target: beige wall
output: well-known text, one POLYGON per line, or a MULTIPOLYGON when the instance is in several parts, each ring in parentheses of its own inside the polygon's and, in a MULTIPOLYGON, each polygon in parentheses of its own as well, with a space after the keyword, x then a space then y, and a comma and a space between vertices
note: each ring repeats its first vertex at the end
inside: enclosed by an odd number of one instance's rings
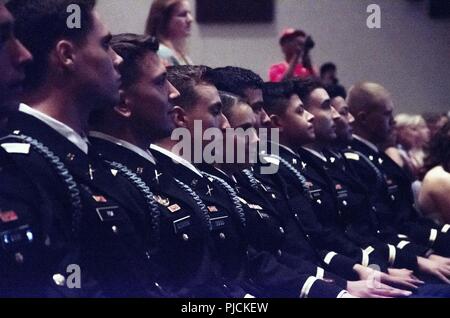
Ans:
MULTIPOLYGON (((195 25, 190 43, 190 54, 195 63, 213 66, 236 65, 252 69, 267 80, 267 70, 271 63, 279 61, 282 57, 277 42, 278 33, 285 27, 300 27, 312 34, 316 42, 316 47, 313 52, 314 63, 318 65, 330 60, 338 64, 340 81, 347 87, 358 80, 369 80, 376 81, 384 85, 393 92, 398 111, 421 112, 430 110, 443 111, 450 109, 450 20, 430 20, 424 8, 425 1, 413 2, 406 0, 276 0, 275 20, 272 24, 250 25, 195 25), (366 9, 370 3, 378 3, 382 9, 381 29, 367 29, 366 24, 367 14, 366 9)), ((152 0, 99 0, 98 9, 114 33, 125 32, 143 32, 145 20, 152 0)), ((194 7, 196 1, 191 1, 194 7)))

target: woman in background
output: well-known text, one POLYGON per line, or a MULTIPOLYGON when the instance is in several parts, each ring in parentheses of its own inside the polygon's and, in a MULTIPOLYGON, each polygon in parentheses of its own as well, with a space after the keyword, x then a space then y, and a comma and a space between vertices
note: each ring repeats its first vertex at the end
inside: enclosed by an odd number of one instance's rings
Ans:
POLYGON ((429 170, 425 176, 419 198, 419 206, 423 214, 432 218, 442 223, 450 223, 450 137, 450 123, 447 124, 437 132, 430 144, 427 157, 425 161, 426 166, 429 170))
POLYGON ((185 0, 156 0, 152 3, 146 25, 146 34, 154 36, 159 40, 160 46, 158 54, 163 60, 167 66, 193 64, 187 53, 187 38, 190 36, 193 19, 189 1, 185 0))
POLYGON ((424 151, 430 139, 430 132, 423 118, 419 115, 400 114, 395 117, 395 123, 396 145, 385 150, 385 153, 415 179, 421 180, 423 175, 424 155, 425 157, 424 151))

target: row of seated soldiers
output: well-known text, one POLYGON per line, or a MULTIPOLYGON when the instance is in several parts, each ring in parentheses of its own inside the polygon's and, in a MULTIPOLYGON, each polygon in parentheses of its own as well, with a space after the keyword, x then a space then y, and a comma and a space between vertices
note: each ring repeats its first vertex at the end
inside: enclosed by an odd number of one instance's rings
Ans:
POLYGON ((237 67, 175 66, 167 70, 157 55, 158 43, 153 37, 123 33, 110 38, 96 13, 91 14, 92 23, 84 41, 55 33, 53 41, 34 24, 53 17, 58 10, 49 9, 42 0, 30 6, 14 0, 8 6, 15 19, 17 36, 35 59, 28 64, 20 108, 9 113, 1 138, 0 230, 2 245, 0 257, 0 295, 7 297, 290 297, 449 297, 450 258, 449 225, 438 225, 419 216, 414 207, 410 187, 401 170, 377 148, 376 144, 391 128, 393 105, 389 93, 377 83, 360 83, 353 87, 347 100, 333 98, 315 81, 265 83, 253 72, 237 67), (200 163, 176 152, 179 144, 174 135, 187 130, 193 156, 209 147, 202 136, 210 127, 224 133, 230 128, 244 128, 249 134, 234 136, 233 148, 240 145, 250 152, 253 145, 261 144, 257 133, 268 127, 276 129, 269 144, 260 151, 256 161, 200 163), (73 265, 78 266, 80 277, 72 276, 73 265), (202 124, 200 136, 197 130, 199 120, 202 124), (108 38, 107 45, 97 39, 108 38))

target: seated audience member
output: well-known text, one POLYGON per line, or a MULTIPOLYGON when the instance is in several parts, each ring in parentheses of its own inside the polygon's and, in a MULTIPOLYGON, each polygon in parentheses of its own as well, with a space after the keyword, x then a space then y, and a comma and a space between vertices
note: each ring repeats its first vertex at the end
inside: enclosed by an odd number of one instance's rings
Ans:
POLYGON ((93 150, 86 139, 87 118, 94 109, 111 108, 119 102, 120 76, 117 69, 123 60, 109 46, 111 35, 95 9, 96 0, 12 0, 6 5, 15 18, 15 30, 17 37, 32 53, 33 59, 25 69, 25 78, 22 100, 28 104, 20 104, 19 110, 9 116, 7 126, 9 135, 1 141, 14 162, 26 172, 30 180, 26 185, 35 185, 38 190, 31 201, 38 209, 19 210, 2 213, 2 245, 11 241, 5 254, 2 249, 1 258, 7 257, 5 262, 1 262, 2 281, 9 281, 7 289, 1 286, 1 292, 14 293, 35 297, 144 297, 169 296, 156 284, 159 278, 151 260, 145 256, 150 247, 148 237, 154 233, 147 220, 153 219, 146 207, 139 205, 135 195, 120 176, 114 176, 109 167, 101 163, 100 155, 93 150), (84 28, 71 30, 67 28, 67 7, 72 4, 79 6, 84 28), (78 265, 82 273, 81 281, 70 276, 72 264, 78 265), (9 231, 17 223, 24 225, 6 235, 3 228, 5 219, 9 231), (33 253, 28 253, 29 242, 36 247, 33 253), (38 200, 41 193, 44 201, 38 200), (15 251, 18 247, 24 251, 15 251), (13 264, 13 270, 7 269, 13 264))
POLYGON ((168 81, 166 69, 157 54, 158 43, 155 37, 132 34, 120 34, 112 37, 111 46, 124 60, 119 69, 122 76, 122 100, 115 107, 96 112, 90 119, 91 126, 90 141, 92 145, 113 168, 130 180, 129 188, 138 187, 144 205, 148 205, 153 200, 152 213, 158 212, 158 216, 151 228, 157 228, 157 235, 153 235, 151 259, 165 270, 159 276, 158 284, 166 290, 170 290, 171 295, 179 297, 230 297, 237 296, 222 286, 225 282, 217 275, 216 260, 210 244, 209 230, 210 222, 204 216, 203 202, 193 199, 197 196, 189 186, 160 171, 159 164, 148 149, 153 139, 170 136, 174 127, 170 113, 173 107, 172 101, 180 94, 168 81), (156 212, 154 206, 161 208, 156 212))
POLYGON ((337 68, 335 64, 331 62, 323 64, 320 69, 320 80, 327 91, 332 91, 334 96, 339 95, 345 99, 347 94, 345 88, 339 83, 339 79, 337 77, 337 68))
MULTIPOLYGON (((430 248, 438 254, 445 256, 450 255, 450 238, 448 229, 420 216, 414 204, 414 198, 411 189, 411 179, 399 166, 380 150, 378 146, 386 141, 393 126, 394 121, 392 114, 394 110, 394 104, 390 93, 379 84, 367 82, 355 84, 350 90, 347 100, 351 112, 355 119, 353 125, 354 137, 350 145, 353 150, 360 153, 370 160, 351 160, 352 165, 362 180, 371 185, 372 192, 375 197, 376 214, 382 224, 386 224, 393 227, 410 241, 430 248)), ((442 266, 434 268, 440 271, 442 266)), ((449 260, 442 260, 445 265, 449 260)))
POLYGON ((263 95, 263 89, 264 83, 261 77, 252 71, 244 68, 229 66, 214 69, 214 83, 218 90, 228 92, 239 96, 245 103, 249 104, 256 116, 255 129, 263 128, 270 128, 270 119, 263 107, 264 106, 263 95))
POLYGON ((450 141, 450 123, 448 123, 437 132, 430 144, 425 162, 428 169, 430 169, 425 176, 419 198, 419 205, 423 214, 443 223, 450 223, 450 141))
POLYGON ((419 115, 400 114, 395 117, 395 126, 396 146, 392 147, 388 147, 385 151, 386 154, 415 179, 419 179, 423 168, 424 148, 429 141, 430 132, 423 118, 419 115))
POLYGON ((315 76, 317 72, 313 68, 310 55, 310 51, 315 45, 311 38, 303 31, 290 28, 285 30, 284 30, 280 38, 279 43, 285 57, 285 61, 280 63, 274 64, 270 67, 269 74, 269 78, 271 82, 278 82, 295 78, 306 78, 310 76, 315 76))
POLYGON ((191 33, 192 24, 194 20, 192 15, 189 1, 185 0, 155 0, 152 4, 149 15, 147 19, 146 30, 146 34, 154 36, 159 40, 160 44, 158 54, 163 60, 166 66, 193 64, 187 53, 187 40, 191 33))

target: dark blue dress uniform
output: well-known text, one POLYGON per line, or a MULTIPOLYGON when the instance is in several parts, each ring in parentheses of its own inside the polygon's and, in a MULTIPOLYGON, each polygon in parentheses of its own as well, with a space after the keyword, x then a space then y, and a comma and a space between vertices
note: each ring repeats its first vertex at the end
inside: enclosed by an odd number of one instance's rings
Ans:
MULTIPOLYGON (((266 197, 270 199, 272 205, 283 217, 286 223, 286 232, 288 236, 285 241, 286 247, 290 254, 300 256, 301 258, 314 264, 321 264, 330 271, 348 280, 358 280, 359 278, 352 268, 359 262, 326 247, 326 244, 321 243, 322 238, 333 240, 333 233, 323 228, 317 219, 312 207, 310 196, 306 192, 301 190, 302 184, 296 179, 291 178, 287 179, 283 177, 283 173, 291 173, 292 166, 281 158, 273 155, 261 154, 260 156, 261 160, 260 165, 274 164, 278 166, 278 172, 274 174, 262 174, 259 165, 252 169, 256 179, 260 182, 264 192, 267 192, 266 197), (288 170, 283 172, 284 168, 288 170)), ((284 263, 289 264, 289 259, 283 259, 284 263)), ((296 267, 295 262, 291 264, 296 267)))
POLYGON ((301 155, 281 146, 279 151, 282 162, 282 166, 279 171, 286 184, 286 191, 290 197, 297 197, 301 196, 306 198, 309 194, 310 213, 304 217, 308 222, 310 229, 314 235, 309 234, 316 249, 334 251, 350 257, 356 262, 365 266, 372 264, 377 264, 382 271, 386 270, 388 266, 388 261, 387 252, 373 246, 360 246, 347 237, 344 231, 340 225, 340 216, 338 212, 337 204, 332 183, 328 177, 321 168, 317 166, 315 160, 311 160, 307 153, 301 151, 301 155))
MULTIPOLYGON (((406 240, 392 227, 383 227, 378 219, 376 204, 370 194, 369 184, 364 183, 357 175, 345 155, 337 149, 329 149, 324 151, 324 154, 327 158, 327 162, 322 162, 323 167, 331 179, 334 185, 342 221, 345 228, 345 233, 354 241, 364 245, 375 245, 379 246, 385 243, 389 246, 389 255, 392 267, 417 269, 417 255, 423 255, 427 252, 427 248, 417 245, 406 240)), ((347 149, 347 156, 354 158, 358 158, 357 154, 349 154, 347 149)))
POLYGON ((230 297, 234 295, 228 289, 223 287, 224 282, 220 281, 220 269, 216 259, 212 253, 214 251, 210 237, 210 231, 211 223, 208 208, 198 196, 190 187, 166 173, 160 171, 158 165, 134 151, 93 134, 90 138, 92 145, 112 167, 120 167, 117 163, 125 165, 134 175, 128 177, 138 178, 149 187, 155 199, 161 206, 160 213, 159 229, 160 237, 155 247, 152 259, 167 270, 168 277, 160 278, 163 285, 168 286, 179 296, 190 297, 230 297))
POLYGON ((378 260, 374 260, 375 264, 387 267, 398 267, 402 268, 407 267, 413 270, 417 270, 417 254, 413 254, 405 253, 397 249, 395 245, 387 244, 376 238, 376 231, 374 227, 377 223, 370 219, 374 212, 371 208, 370 201, 361 194, 361 190, 366 189, 358 184, 350 186, 349 180, 339 179, 347 182, 336 182, 339 178, 335 177, 341 170, 332 165, 305 149, 299 149, 299 157, 307 164, 303 171, 306 178, 311 184, 318 183, 318 180, 322 180, 323 184, 320 190, 312 188, 317 191, 324 192, 321 198, 326 197, 328 198, 323 200, 322 207, 317 206, 316 211, 322 214, 322 220, 328 220, 327 226, 334 227, 338 231, 344 234, 346 238, 365 249, 374 249, 378 254, 378 260), (324 203, 328 201, 328 205, 324 203), (328 211, 328 215, 324 214, 328 211))
POLYGON ((283 215, 274 208, 271 203, 272 197, 266 195, 273 194, 258 181, 248 169, 241 173, 236 173, 231 177, 210 165, 200 165, 201 169, 224 180, 234 188, 244 209, 246 217, 246 233, 252 253, 251 268, 251 280, 263 289, 260 296, 265 297, 337 297, 346 287, 346 281, 338 276, 328 272, 311 262, 307 261, 300 255, 297 242, 291 241, 292 237, 289 227, 283 215))
POLYGON ((4 149, 0 147, 0 256, 0 297, 19 297, 44 296, 49 291, 44 291, 48 286, 48 279, 53 275, 49 270, 52 264, 53 252, 45 246, 44 224, 51 212, 45 197, 41 195, 38 188, 26 174, 15 163, 11 157, 4 149), (38 221, 44 221, 39 224, 38 221))
POLYGON ((354 138, 350 145, 351 149, 367 159, 361 160, 349 160, 360 178, 373 185, 376 190, 372 192, 375 198, 378 217, 382 224, 395 227, 398 232, 405 235, 405 239, 410 240, 418 244, 432 249, 438 254, 445 256, 450 256, 450 225, 437 225, 432 221, 420 216, 414 205, 414 200, 411 188, 412 180, 401 168, 386 155, 382 152, 377 151, 365 143, 354 138))
POLYGON ((209 213, 209 217, 211 224, 211 235, 214 246, 214 258, 219 261, 222 284, 231 296, 236 297, 240 297, 257 292, 254 286, 248 283, 247 275, 248 269, 247 243, 244 232, 245 222, 245 216, 240 203, 233 200, 228 192, 219 181, 195 171, 180 163, 175 162, 171 157, 164 153, 159 148, 152 145, 151 151, 157 162, 159 171, 176 178, 186 184, 194 190, 205 204, 209 213))
MULTIPOLYGON (((62 135, 42 121, 30 115, 19 112, 9 118, 8 129, 12 134, 2 139, 2 146, 6 148, 17 166, 24 171, 38 187, 46 201, 39 211, 31 211, 33 224, 45 244, 32 251, 34 258, 42 258, 46 265, 35 265, 31 272, 45 275, 39 292, 29 296, 68 296, 99 297, 162 296, 167 295, 156 279, 162 270, 149 261, 147 257, 152 236, 148 233, 154 218, 137 203, 134 196, 126 187, 126 183, 116 178, 95 153, 86 154, 62 135), (81 272, 81 288, 74 288, 66 282, 70 278, 66 269, 73 264, 78 265, 81 272)), ((40 204, 38 192, 36 193, 36 203, 40 204)), ((28 263, 26 257, 22 263, 28 263)))

